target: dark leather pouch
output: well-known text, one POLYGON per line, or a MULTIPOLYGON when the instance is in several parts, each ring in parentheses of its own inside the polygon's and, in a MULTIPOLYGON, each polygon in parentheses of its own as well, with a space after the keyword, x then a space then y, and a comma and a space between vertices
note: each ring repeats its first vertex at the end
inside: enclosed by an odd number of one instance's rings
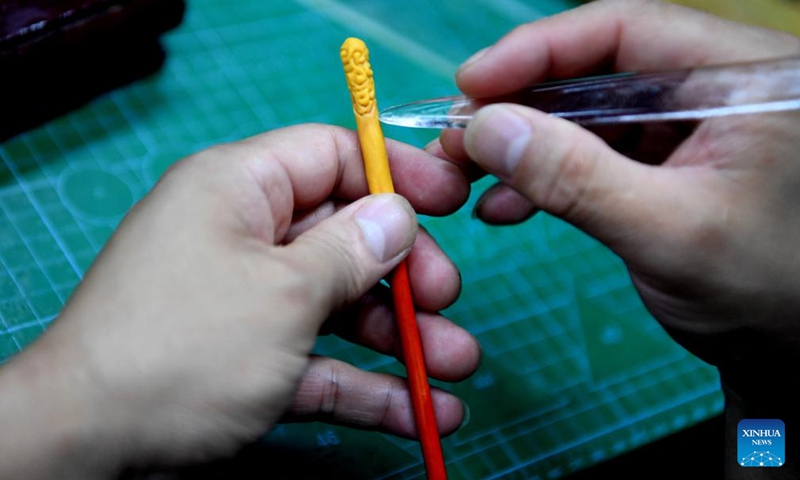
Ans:
POLYGON ((85 104, 99 95, 153 73, 162 65, 166 54, 160 44, 160 35, 179 25, 184 15, 185 5, 183 0, 0 0, 0 142, 85 104))

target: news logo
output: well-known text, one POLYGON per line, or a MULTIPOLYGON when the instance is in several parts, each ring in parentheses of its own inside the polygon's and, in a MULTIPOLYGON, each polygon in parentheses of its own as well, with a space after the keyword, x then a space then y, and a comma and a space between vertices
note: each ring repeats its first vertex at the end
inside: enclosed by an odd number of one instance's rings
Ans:
POLYGON ((783 466, 785 462, 785 443, 786 435, 784 422, 777 419, 744 419, 738 423, 738 457, 740 466, 762 468, 783 466))

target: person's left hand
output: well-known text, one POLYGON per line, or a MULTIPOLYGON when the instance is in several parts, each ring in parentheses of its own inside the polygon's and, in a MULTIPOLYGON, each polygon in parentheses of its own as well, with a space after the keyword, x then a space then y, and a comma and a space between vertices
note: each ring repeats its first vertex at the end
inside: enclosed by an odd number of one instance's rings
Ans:
MULTIPOLYGON (((0 467, 2 478, 103 477, 131 467, 180 464, 228 455, 265 433, 281 419, 316 420, 378 430, 410 438, 416 435, 405 379, 361 370, 338 360, 309 355, 321 329, 385 354, 400 355, 389 294, 378 282, 412 250, 408 262, 429 375, 448 382, 465 378, 477 368, 480 350, 473 336, 436 313, 456 300, 460 290, 459 273, 429 236, 418 229, 413 209, 430 216, 452 213, 466 201, 470 185, 456 166, 406 145, 388 141, 393 173, 399 195, 367 195, 362 160, 355 132, 329 126, 309 125, 277 130, 240 142, 211 148, 176 164, 122 222, 51 328, 0 371, 0 410, 7 433, 17 425, 30 435, 0 442, 12 462, 0 467)), ((434 389, 433 396, 440 431, 446 435, 458 428, 464 415, 462 403, 450 393, 434 389)))

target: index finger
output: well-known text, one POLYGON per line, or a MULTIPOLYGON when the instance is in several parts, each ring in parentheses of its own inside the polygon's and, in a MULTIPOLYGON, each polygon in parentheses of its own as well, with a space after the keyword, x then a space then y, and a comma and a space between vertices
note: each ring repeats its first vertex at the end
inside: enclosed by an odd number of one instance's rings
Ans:
POLYGON ((601 0, 552 17, 518 27, 497 42, 462 65, 456 76, 457 85, 465 94, 476 97, 488 97, 506 94, 548 79, 563 79, 597 73, 628 71, 656 71, 789 55, 800 53, 800 39, 791 35, 767 29, 739 24, 682 6, 655 1, 629 0, 601 0))
MULTIPOLYGON (((248 227, 248 232, 256 231, 266 239, 283 238, 292 222, 295 211, 311 209, 328 200, 352 201, 369 193, 356 131, 329 125, 307 124, 281 128, 240 141, 209 148, 176 165, 171 171, 184 171, 183 175, 167 174, 165 180, 180 178, 192 189, 199 189, 203 192, 185 197, 191 200, 188 207, 196 211, 208 211, 212 221, 221 222, 227 221, 248 227), (216 196, 208 195, 208 191, 216 192, 216 196), (225 198, 220 207, 219 196, 225 198)), ((397 193, 405 197, 418 213, 429 215, 444 215, 457 210, 469 197, 469 183, 457 167, 416 147, 387 139, 387 149, 397 193)))
MULTIPOLYGON (((252 137, 237 143, 245 157, 250 157, 252 163, 275 162, 285 169, 286 178, 291 184, 294 208, 299 210, 311 208, 330 197, 346 200, 353 200, 369 194, 358 136, 355 131, 331 125, 307 124, 283 128, 252 137)), ((392 174, 396 183, 397 193, 405 197, 420 213, 438 215, 449 213, 465 202, 468 195, 468 185, 459 170, 449 163, 413 146, 387 139, 386 144, 392 174)))

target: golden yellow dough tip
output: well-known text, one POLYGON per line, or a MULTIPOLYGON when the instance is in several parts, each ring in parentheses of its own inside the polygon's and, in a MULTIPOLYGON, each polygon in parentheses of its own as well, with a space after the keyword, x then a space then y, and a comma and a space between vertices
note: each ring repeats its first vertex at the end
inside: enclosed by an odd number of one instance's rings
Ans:
POLYGON ((350 37, 345 40, 340 49, 340 55, 345 72, 348 87, 350 91, 354 110, 357 115, 377 114, 373 74, 369 60, 369 52, 364 42, 358 38, 350 37))

